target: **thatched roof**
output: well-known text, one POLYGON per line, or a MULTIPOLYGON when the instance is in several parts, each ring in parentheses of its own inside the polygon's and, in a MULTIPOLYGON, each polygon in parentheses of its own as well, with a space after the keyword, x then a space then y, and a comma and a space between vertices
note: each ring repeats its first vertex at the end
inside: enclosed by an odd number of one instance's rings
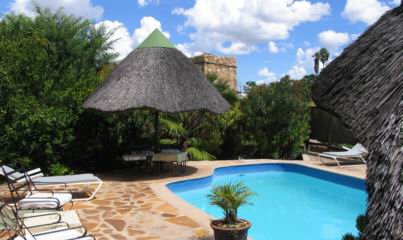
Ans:
POLYGON ((322 71, 318 80, 314 85, 313 98, 319 107, 331 112, 340 118, 345 125, 351 128, 357 138, 370 152, 368 159, 367 185, 369 196, 368 208, 367 213, 369 220, 365 235, 368 240, 377 240, 384 239, 393 240, 402 239, 403 233, 403 183, 399 181, 399 177, 402 173, 403 161, 403 140, 398 138, 403 122, 403 5, 388 12, 383 16, 360 37, 322 71))
POLYGON ((205 110, 215 113, 222 113, 228 110, 230 106, 215 88, 207 79, 198 67, 187 57, 173 46, 157 28, 139 47, 130 53, 114 70, 107 79, 85 102, 83 107, 108 112, 123 111, 136 108, 149 108, 164 112, 178 112, 196 110, 205 110))

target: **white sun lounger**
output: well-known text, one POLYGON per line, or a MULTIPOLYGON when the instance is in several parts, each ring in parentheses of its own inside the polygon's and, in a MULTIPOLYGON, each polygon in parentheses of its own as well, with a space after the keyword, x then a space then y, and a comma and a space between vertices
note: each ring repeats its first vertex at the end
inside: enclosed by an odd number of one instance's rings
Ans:
POLYGON ((35 187, 31 182, 27 175, 15 171, 11 171, 3 166, 2 165, 1 170, 2 174, 5 178, 9 189, 11 198, 14 205, 17 210, 38 209, 50 209, 59 210, 63 208, 67 203, 72 203, 72 196, 71 192, 65 191, 57 191, 57 192, 46 190, 40 190, 35 187))
POLYGON ((326 164, 323 160, 322 158, 330 158, 336 161, 337 165, 341 167, 339 160, 340 159, 358 159, 364 163, 365 164, 367 163, 366 162, 364 158, 368 153, 368 152, 361 144, 357 143, 354 147, 350 149, 345 147, 346 151, 336 152, 324 152, 320 154, 319 155, 319 160, 324 164, 326 164))
POLYGON ((93 236, 87 234, 87 229, 82 226, 75 211, 43 213, 34 213, 25 215, 21 217, 17 213, 17 212, 8 206, 2 206, 0 209, 0 213, 1 219, 7 230, 10 236, 16 235, 14 240, 81 240, 95 240, 93 236), (69 221, 73 218, 74 222, 69 221))
MULTIPOLYGON (((55 176, 44 176, 40 168, 38 168, 26 172, 26 173, 32 181, 33 184, 37 186, 64 186, 66 189, 68 185, 69 186, 86 185, 87 187, 91 185, 96 185, 95 189, 88 198, 76 198, 72 201, 88 201, 94 198, 96 194, 99 190, 103 183, 101 179, 92 174, 79 174, 75 175, 55 176)), ((25 174, 20 172, 19 172, 9 167, 4 165, 3 168, 8 172, 15 172, 11 174, 8 176, 15 179, 19 178, 25 174)), ((24 178, 20 178, 22 179, 18 181, 24 181, 24 178)), ((3 174, 2 170, 1 172, 2 176, 3 174)))

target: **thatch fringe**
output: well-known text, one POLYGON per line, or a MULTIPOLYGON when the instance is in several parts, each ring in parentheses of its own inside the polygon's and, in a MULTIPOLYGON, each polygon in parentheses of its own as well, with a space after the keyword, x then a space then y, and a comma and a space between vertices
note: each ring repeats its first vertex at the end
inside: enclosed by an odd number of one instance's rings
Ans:
POLYGON ((87 100, 84 104, 84 107, 98 110, 106 112, 111 112, 124 111, 136 108, 149 108, 164 112, 176 112, 196 110, 206 110, 215 113, 222 113, 228 110, 230 106, 214 87, 206 78, 199 68, 189 59, 178 50, 174 48, 137 48, 124 59, 116 68, 107 79, 87 100))
POLYGON ((368 198, 368 225, 365 231, 365 240, 403 240, 403 183, 399 181, 403 165, 403 144, 399 136, 403 122, 403 5, 388 12, 382 17, 340 55, 323 70, 314 86, 313 97, 318 106, 333 113, 341 119, 345 125, 352 129, 353 133, 364 146, 369 149, 367 180, 368 198))

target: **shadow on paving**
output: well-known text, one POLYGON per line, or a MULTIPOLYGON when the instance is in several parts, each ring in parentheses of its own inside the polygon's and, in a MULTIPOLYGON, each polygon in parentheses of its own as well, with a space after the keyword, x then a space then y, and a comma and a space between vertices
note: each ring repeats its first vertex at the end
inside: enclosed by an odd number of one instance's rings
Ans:
POLYGON ((138 167, 133 167, 124 169, 120 169, 107 172, 104 172, 97 174, 103 181, 124 181, 147 180, 157 180, 175 177, 183 177, 192 175, 197 172, 197 168, 189 166, 185 167, 184 171, 180 171, 179 166, 174 166, 168 171, 161 171, 161 172, 154 170, 148 170, 142 169, 138 167))

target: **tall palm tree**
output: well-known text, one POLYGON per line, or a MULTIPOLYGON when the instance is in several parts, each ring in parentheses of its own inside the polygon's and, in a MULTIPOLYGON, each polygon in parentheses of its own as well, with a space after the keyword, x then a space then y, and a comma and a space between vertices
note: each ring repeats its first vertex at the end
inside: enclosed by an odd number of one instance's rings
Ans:
POLYGON ((327 49, 326 48, 322 48, 319 50, 320 60, 322 62, 323 68, 325 67, 325 63, 329 60, 329 55, 330 55, 327 49))
POLYGON ((314 59, 314 68, 316 75, 318 75, 320 67, 320 61, 322 64, 324 69, 325 65, 325 64, 329 59, 330 54, 326 48, 322 48, 312 56, 314 59))
POLYGON ((320 53, 318 52, 317 52, 312 56, 314 59, 314 70, 317 76, 319 72, 319 66, 320 68, 319 64, 321 59, 320 53))

